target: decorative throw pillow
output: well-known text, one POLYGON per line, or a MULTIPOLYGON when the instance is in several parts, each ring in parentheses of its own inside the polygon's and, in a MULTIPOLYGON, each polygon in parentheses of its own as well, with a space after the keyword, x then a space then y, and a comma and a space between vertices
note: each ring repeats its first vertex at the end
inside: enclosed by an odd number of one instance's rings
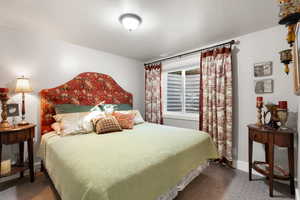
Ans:
POLYGON ((125 114, 134 113, 135 115, 134 121, 134 125, 141 124, 145 122, 139 111, 140 110, 128 110, 126 111, 117 111, 114 113, 121 113, 125 114))
POLYGON ((132 129, 134 125, 134 121, 135 115, 134 113, 123 114, 123 113, 116 112, 112 115, 116 118, 120 125, 123 129, 132 129))
POLYGON ((99 134, 109 133, 111 132, 122 131, 122 129, 116 118, 113 116, 108 116, 104 118, 101 118, 103 117, 93 119, 93 121, 95 128, 96 133, 99 134))

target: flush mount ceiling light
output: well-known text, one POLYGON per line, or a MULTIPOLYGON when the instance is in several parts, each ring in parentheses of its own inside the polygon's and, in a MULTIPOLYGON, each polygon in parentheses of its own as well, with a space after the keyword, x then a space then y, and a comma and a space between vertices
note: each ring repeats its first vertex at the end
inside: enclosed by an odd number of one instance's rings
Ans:
POLYGON ((131 13, 124 13, 126 14, 122 14, 119 18, 120 23, 124 26, 124 28, 128 30, 129 31, 130 31, 134 30, 138 28, 142 22, 142 18, 139 16, 135 14, 131 13))

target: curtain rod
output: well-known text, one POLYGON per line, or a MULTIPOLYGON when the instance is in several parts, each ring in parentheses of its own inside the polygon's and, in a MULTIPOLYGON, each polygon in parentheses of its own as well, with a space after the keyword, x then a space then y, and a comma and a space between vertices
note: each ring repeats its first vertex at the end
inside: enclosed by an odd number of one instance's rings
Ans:
POLYGON ((212 46, 206 48, 200 49, 185 53, 178 55, 173 56, 160 59, 152 62, 146 63, 145 64, 145 65, 149 65, 154 64, 158 62, 160 62, 173 59, 179 57, 181 57, 192 54, 203 51, 213 48, 226 45, 227 44, 233 45, 237 42, 234 40, 233 40, 223 43, 212 46))

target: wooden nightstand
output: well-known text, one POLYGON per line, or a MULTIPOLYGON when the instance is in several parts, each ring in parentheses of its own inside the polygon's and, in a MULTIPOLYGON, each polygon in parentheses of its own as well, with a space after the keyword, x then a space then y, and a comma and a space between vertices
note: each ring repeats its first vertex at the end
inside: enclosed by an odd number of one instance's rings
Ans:
POLYGON ((33 182, 34 180, 34 176, 33 145, 33 140, 35 133, 35 126, 37 125, 31 124, 24 126, 18 126, 10 128, 0 128, 0 164, 2 160, 2 146, 3 144, 7 145, 14 144, 19 144, 19 160, 17 164, 13 165, 11 169, 11 173, 1 176, 0 174, 0 178, 3 177, 10 176, 17 173, 20 173, 20 177, 23 177, 24 173, 25 170, 29 169, 30 171, 30 181, 33 182), (27 141, 28 149, 28 158, 29 162, 28 163, 24 163, 24 142, 27 141))
POLYGON ((254 124, 250 124, 252 125, 248 125, 249 133, 248 137, 249 143, 249 180, 252 181, 252 168, 261 174, 269 178, 269 192, 271 197, 273 197, 273 179, 288 180, 290 181, 290 186, 291 192, 294 196, 295 191, 294 184, 294 137, 293 130, 289 129, 283 130, 268 129, 263 127, 259 127, 254 124), (274 145, 281 147, 285 147, 288 149, 289 171, 290 172, 286 172, 274 164, 274 145), (259 161, 253 161, 252 157, 253 145, 253 141, 264 144, 265 146, 265 162, 259 161))

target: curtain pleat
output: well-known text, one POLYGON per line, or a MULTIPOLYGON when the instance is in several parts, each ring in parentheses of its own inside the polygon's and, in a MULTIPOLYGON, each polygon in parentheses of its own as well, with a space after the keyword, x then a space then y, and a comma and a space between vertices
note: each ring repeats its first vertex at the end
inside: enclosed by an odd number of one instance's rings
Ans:
POLYGON ((152 65, 146 65, 145 68, 145 120, 152 123, 163 124, 162 109, 162 91, 161 87, 162 71, 162 67, 161 62, 160 64, 152 65))
POLYGON ((217 147, 219 153, 222 158, 226 158, 228 161, 232 161, 232 71, 231 52, 231 48, 223 47, 204 52, 201 54, 200 97, 200 116, 199 123, 200 130, 204 131, 210 134, 217 147))

